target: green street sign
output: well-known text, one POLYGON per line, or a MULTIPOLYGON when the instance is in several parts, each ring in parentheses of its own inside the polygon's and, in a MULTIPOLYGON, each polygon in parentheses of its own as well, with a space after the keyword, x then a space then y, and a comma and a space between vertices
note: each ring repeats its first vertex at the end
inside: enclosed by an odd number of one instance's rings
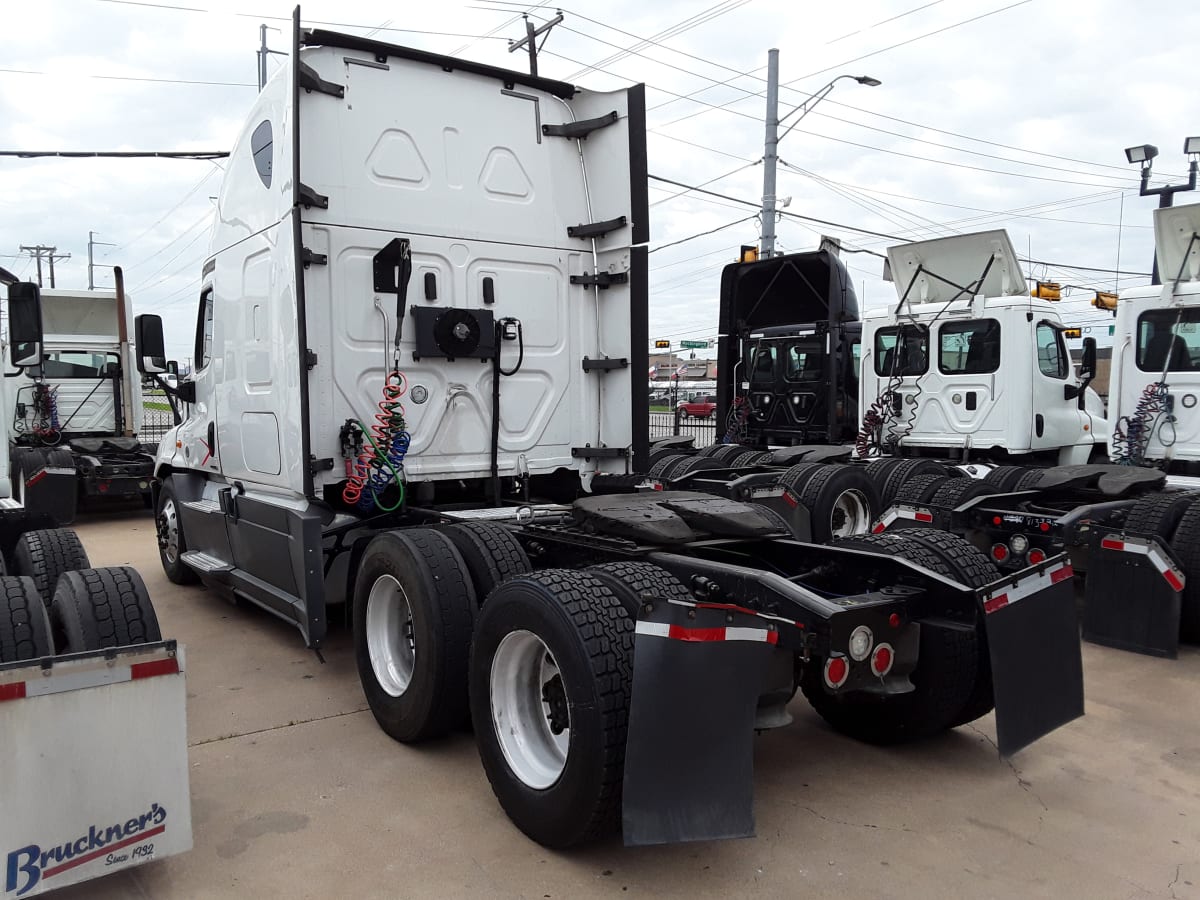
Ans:
POLYGON ((706 340, 682 340, 680 343, 681 348, 686 349, 705 349, 709 346, 709 342, 706 340))

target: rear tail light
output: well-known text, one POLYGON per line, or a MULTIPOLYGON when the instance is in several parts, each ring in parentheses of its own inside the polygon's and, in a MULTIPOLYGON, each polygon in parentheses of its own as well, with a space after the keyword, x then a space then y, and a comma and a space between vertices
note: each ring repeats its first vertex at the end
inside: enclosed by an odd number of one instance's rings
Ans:
POLYGON ((1009 542, 1010 548, 1014 556, 1023 556, 1029 547, 1029 542, 1028 538, 1020 534, 1012 536, 1009 542))
POLYGON ((886 643, 881 643, 876 646, 871 658, 871 669, 874 675, 881 677, 889 673, 894 663, 894 651, 891 645, 886 643))
POLYGON ((856 627, 850 637, 848 648, 851 658, 857 661, 863 661, 870 655, 874 640, 871 629, 865 625, 856 627))
POLYGON ((824 680, 829 687, 835 689, 839 688, 847 681, 850 669, 847 659, 843 656, 832 656, 826 661, 824 669, 824 680))
POLYGON ((991 549, 991 554, 997 562, 1002 562, 1008 559, 1010 552, 1008 546, 1002 543, 995 543, 991 549))
POLYGON ((1031 564, 1038 564, 1044 562, 1046 558, 1046 554, 1041 550, 1036 548, 1031 550, 1028 555, 1028 562, 1031 564))

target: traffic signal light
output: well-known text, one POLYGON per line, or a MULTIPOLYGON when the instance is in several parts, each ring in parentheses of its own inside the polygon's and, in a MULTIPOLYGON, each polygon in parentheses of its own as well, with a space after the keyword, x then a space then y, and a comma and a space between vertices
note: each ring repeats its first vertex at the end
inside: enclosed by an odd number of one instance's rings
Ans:
POLYGON ((654 345, 655 349, 670 349, 670 340, 655 340, 654 345))
POLYGON ((748 263, 757 261, 759 257, 759 251, 757 247, 753 245, 743 245, 740 247, 739 262, 744 263, 748 263))
POLYGON ((1118 301, 1117 293, 1097 291, 1091 305, 1097 308, 1112 311, 1116 309, 1118 301))
POLYGON ((1061 299, 1061 288, 1060 284, 1051 282, 1043 282, 1039 281, 1031 292, 1032 297, 1053 301, 1057 301, 1061 299))

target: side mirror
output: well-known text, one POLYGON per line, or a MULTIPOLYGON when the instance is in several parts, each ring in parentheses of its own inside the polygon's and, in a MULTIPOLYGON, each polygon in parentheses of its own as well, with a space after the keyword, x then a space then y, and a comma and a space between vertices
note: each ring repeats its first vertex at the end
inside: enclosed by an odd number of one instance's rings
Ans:
POLYGON ((178 378, 179 370, 178 362, 175 360, 169 360, 167 363, 167 373, 172 376, 178 378))
POLYGON ((153 314, 143 314, 135 317, 135 339, 137 354, 137 368, 141 374, 160 374, 168 372, 161 317, 153 314))
POLYGON ((11 360, 13 366, 20 368, 37 367, 43 362, 43 323, 40 290, 38 285, 28 282, 17 282, 9 286, 9 308, 8 317, 11 360))
POLYGON ((1079 374, 1085 385, 1095 377, 1097 365, 1097 344, 1095 338, 1088 337, 1083 339, 1083 344, 1081 361, 1079 374))

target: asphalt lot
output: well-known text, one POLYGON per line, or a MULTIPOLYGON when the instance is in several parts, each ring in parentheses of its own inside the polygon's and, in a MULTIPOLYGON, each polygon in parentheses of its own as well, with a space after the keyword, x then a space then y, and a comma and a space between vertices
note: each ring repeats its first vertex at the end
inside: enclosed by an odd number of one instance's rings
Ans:
POLYGON ((832 733, 800 699, 792 705, 796 724, 756 739, 757 839, 627 850, 617 839, 570 854, 552 853, 531 842, 509 823, 491 794, 469 733, 417 748, 396 744, 377 729, 358 684, 347 632, 335 628, 321 664, 292 628, 253 607, 230 605, 199 588, 173 586, 161 573, 148 512, 89 517, 77 527, 95 565, 132 564, 143 572, 165 633, 187 645, 190 761, 195 849, 185 854, 57 892, 60 898, 349 897, 586 897, 590 896, 951 897, 1200 898, 1200 650, 1185 647, 1178 661, 1160 660, 1084 644, 1088 714, 1005 762, 996 756, 992 717, 925 743, 889 750, 860 745, 832 733))

